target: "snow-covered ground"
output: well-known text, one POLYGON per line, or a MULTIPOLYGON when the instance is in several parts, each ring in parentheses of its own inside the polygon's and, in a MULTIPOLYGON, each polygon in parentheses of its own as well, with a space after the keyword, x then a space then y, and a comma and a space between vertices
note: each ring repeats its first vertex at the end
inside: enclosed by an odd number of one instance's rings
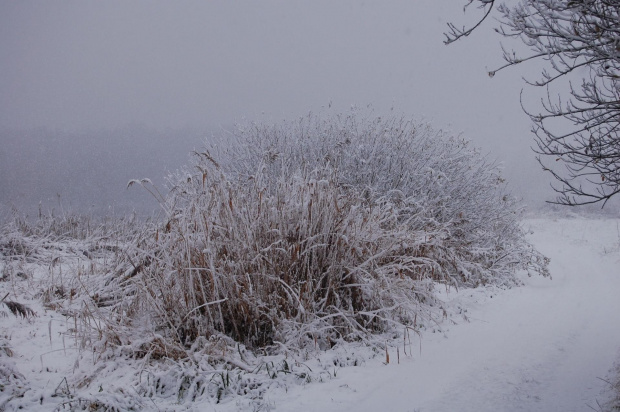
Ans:
MULTIPOLYGON (((550 268, 553 279, 539 277, 523 278, 525 286, 504 290, 489 288, 445 291, 442 296, 452 313, 438 328, 426 330, 422 336, 412 335, 410 345, 390 348, 390 363, 386 365, 384 353, 362 361, 360 366, 330 367, 322 380, 307 384, 295 383, 290 380, 272 386, 260 403, 232 397, 219 404, 211 402, 175 404, 173 400, 144 400, 136 408, 148 410, 234 411, 239 410, 312 411, 578 411, 597 410, 611 396, 603 379, 610 380, 610 369, 620 354, 620 219, 528 219, 523 226, 532 232, 527 236, 539 250, 551 259, 550 268)), ((44 311, 33 296, 39 288, 35 280, 0 282, 0 295, 32 305, 39 315, 31 320, 12 317, 0 317, 1 336, 14 352, 7 364, 23 375, 23 397, 10 402, 7 409, 45 410, 62 409, 67 399, 61 394, 74 391, 65 379, 88 368, 87 356, 74 349, 79 344, 64 334, 74 321, 52 310, 44 311)), ((108 382, 89 388, 93 396, 110 388, 129 384, 118 380, 119 375, 134 376, 133 365, 116 364, 108 382)), ((333 353, 333 357, 365 350, 352 345, 333 353)), ((323 364, 330 359, 331 351, 316 355, 323 364)), ((11 395, 0 391, 0 405, 11 395)), ((318 360, 313 358, 307 363, 310 368, 316 367, 318 360)))
POLYGON ((610 395, 602 393, 608 385, 599 378, 606 378, 620 348, 620 237, 617 220, 539 219, 526 221, 525 226, 533 231, 530 238, 537 248, 551 259, 552 280, 539 277, 526 278, 524 287, 497 292, 481 289, 466 291, 455 297, 468 311, 469 321, 450 326, 444 334, 425 334, 422 339, 422 354, 414 353, 413 358, 401 359, 401 365, 376 363, 362 368, 348 368, 340 371, 337 378, 325 384, 293 389, 275 404, 283 410, 332 411, 548 411, 583 411, 595 408, 610 395))

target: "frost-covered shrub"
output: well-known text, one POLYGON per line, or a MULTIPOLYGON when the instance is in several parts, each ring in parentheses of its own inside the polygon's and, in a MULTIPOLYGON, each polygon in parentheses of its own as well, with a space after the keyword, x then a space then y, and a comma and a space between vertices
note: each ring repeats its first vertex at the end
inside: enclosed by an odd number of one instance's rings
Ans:
POLYGON ((323 118, 311 115, 294 122, 271 126, 251 124, 240 127, 234 134, 233 142, 214 158, 210 152, 197 153, 189 168, 170 177, 171 191, 162 204, 167 218, 160 228, 142 239, 132 268, 126 273, 123 303, 116 308, 123 322, 146 325, 163 353, 173 353, 172 347, 197 350, 228 338, 251 347, 320 345, 327 347, 341 339, 362 339, 400 324, 416 328, 437 307, 432 288, 438 283, 460 287, 491 283, 513 284, 516 269, 531 269, 547 275, 545 262, 522 237, 516 201, 507 193, 498 169, 462 139, 451 137, 422 124, 400 119, 362 118, 355 114, 323 118))
POLYGON ((473 286, 483 283, 513 283, 515 268, 520 267, 547 274, 544 262, 524 241, 520 225, 520 208, 515 198, 508 193, 499 168, 483 156, 465 140, 433 129, 427 124, 396 117, 388 118, 363 118, 355 111, 351 114, 322 118, 310 115, 295 122, 272 126, 253 124, 240 127, 232 134, 237 144, 225 152, 224 168, 240 178, 253 176, 258 164, 265 169, 272 182, 297 170, 311 170, 322 167, 335 170, 339 186, 353 187, 374 202, 389 202, 401 207, 399 219, 407 218, 410 230, 416 230, 440 226, 447 232, 443 243, 455 256, 442 258, 442 278, 450 277, 458 284, 473 286))

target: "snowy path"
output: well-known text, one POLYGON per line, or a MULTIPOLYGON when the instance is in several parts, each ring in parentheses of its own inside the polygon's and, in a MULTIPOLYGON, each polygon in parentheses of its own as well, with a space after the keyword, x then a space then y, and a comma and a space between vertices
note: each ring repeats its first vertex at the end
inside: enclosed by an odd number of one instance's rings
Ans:
POLYGON ((596 400, 604 400, 605 383, 600 379, 606 377, 620 349, 620 241, 615 220, 541 220, 529 220, 525 225, 536 232, 529 237, 539 249, 551 259, 552 280, 540 278, 528 278, 524 287, 501 291, 493 300, 493 291, 474 290, 457 298, 469 308, 470 323, 464 322, 450 327, 446 333, 427 333, 423 336, 422 352, 401 360, 400 364, 383 365, 379 362, 371 362, 360 368, 351 367, 340 370, 336 378, 326 383, 290 388, 287 394, 274 394, 272 401, 277 410, 336 411, 587 411, 596 406, 596 400))

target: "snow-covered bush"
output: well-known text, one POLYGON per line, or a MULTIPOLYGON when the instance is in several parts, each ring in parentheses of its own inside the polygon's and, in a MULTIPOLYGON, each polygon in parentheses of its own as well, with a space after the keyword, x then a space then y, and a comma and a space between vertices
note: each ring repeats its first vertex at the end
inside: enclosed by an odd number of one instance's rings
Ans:
POLYGON ((489 282, 500 283, 513 283, 514 268, 529 262, 534 272, 544 270, 544 263, 523 240, 523 234, 519 226, 520 208, 517 201, 508 193, 499 168, 483 156, 465 140, 433 129, 427 124, 397 117, 387 118, 363 118, 355 111, 349 114, 324 118, 311 115, 296 122, 272 126, 252 124, 240 127, 234 134, 235 146, 225 152, 224 168, 240 178, 251 178, 257 167, 267 168, 272 183, 283 176, 289 176, 297 170, 311 170, 323 167, 335 170, 337 174, 336 180, 341 187, 353 187, 366 198, 375 202, 387 202, 401 208, 399 219, 407 218, 410 230, 416 230, 440 226, 447 232, 442 244, 459 256, 443 257, 442 278, 462 285, 473 286, 489 282))
POLYGON ((506 191, 498 169, 461 138, 452 137, 421 123, 395 118, 366 118, 353 114, 323 118, 313 115, 277 125, 248 124, 240 127, 216 159, 209 151, 196 154, 189 168, 170 177, 170 193, 162 203, 167 218, 159 229, 142 238, 131 267, 122 278, 123 295, 115 309, 121 323, 147 326, 144 353, 173 354, 213 346, 229 339, 255 348, 276 345, 299 347, 309 344, 327 347, 340 340, 366 339, 374 332, 385 331, 396 325, 414 327, 429 321, 430 313, 437 308, 432 289, 437 283, 462 287, 490 284, 515 284, 514 271, 525 268, 546 275, 546 261, 523 239, 517 203, 506 191))

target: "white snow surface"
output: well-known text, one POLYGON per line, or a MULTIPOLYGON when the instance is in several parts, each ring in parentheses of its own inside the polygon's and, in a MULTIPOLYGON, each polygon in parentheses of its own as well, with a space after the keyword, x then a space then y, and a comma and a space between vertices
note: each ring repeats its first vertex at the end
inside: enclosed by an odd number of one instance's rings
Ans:
MULTIPOLYGON (((290 411, 412 411, 429 412, 452 411, 588 411, 607 401, 611 395, 603 379, 610 379, 610 370, 620 354, 620 219, 581 218, 530 218, 524 222, 530 241, 550 259, 552 279, 523 276, 524 286, 508 289, 484 288, 443 291, 441 296, 450 314, 439 327, 426 329, 421 337, 411 335, 412 344, 403 348, 402 339, 389 343, 390 363, 386 364, 384 352, 377 354, 355 344, 311 355, 307 365, 311 368, 325 367, 324 378, 305 384, 283 379, 270 387, 260 401, 231 396, 218 405, 213 399, 179 404, 173 399, 143 398, 136 407, 145 410, 235 411, 239 410, 290 411), (344 353, 364 358, 360 366, 323 366, 344 353)), ((0 334, 10 344, 15 356, 2 358, 24 377, 24 396, 7 403, 7 411, 19 408, 35 411, 62 410, 67 398, 52 395, 62 393, 65 380, 92 369, 94 354, 74 349, 80 344, 62 333, 72 326, 72 319, 52 310, 44 310, 35 296, 36 280, 20 282, 0 282, 0 295, 30 305, 39 315, 31 320, 0 316, 0 334)), ((130 385, 135 376, 135 365, 111 361, 107 374, 93 386, 83 390, 95 397, 109 391, 109 399, 134 391, 130 385)), ((0 405, 11 395, 0 391, 0 405)))
POLYGON ((373 364, 363 368, 349 368, 340 372, 337 379, 326 384, 294 389, 278 403, 282 410, 333 411, 584 411, 604 402, 606 385, 601 379, 607 376, 620 348, 620 260, 617 220, 528 220, 524 225, 533 232, 529 238, 539 250, 551 259, 550 270, 554 279, 535 277, 526 279, 523 287, 500 292, 489 289, 465 290, 455 296, 445 296, 468 308, 469 322, 452 326, 443 334, 425 334, 422 339, 422 354, 414 353, 414 357, 402 359, 400 365, 373 364))

